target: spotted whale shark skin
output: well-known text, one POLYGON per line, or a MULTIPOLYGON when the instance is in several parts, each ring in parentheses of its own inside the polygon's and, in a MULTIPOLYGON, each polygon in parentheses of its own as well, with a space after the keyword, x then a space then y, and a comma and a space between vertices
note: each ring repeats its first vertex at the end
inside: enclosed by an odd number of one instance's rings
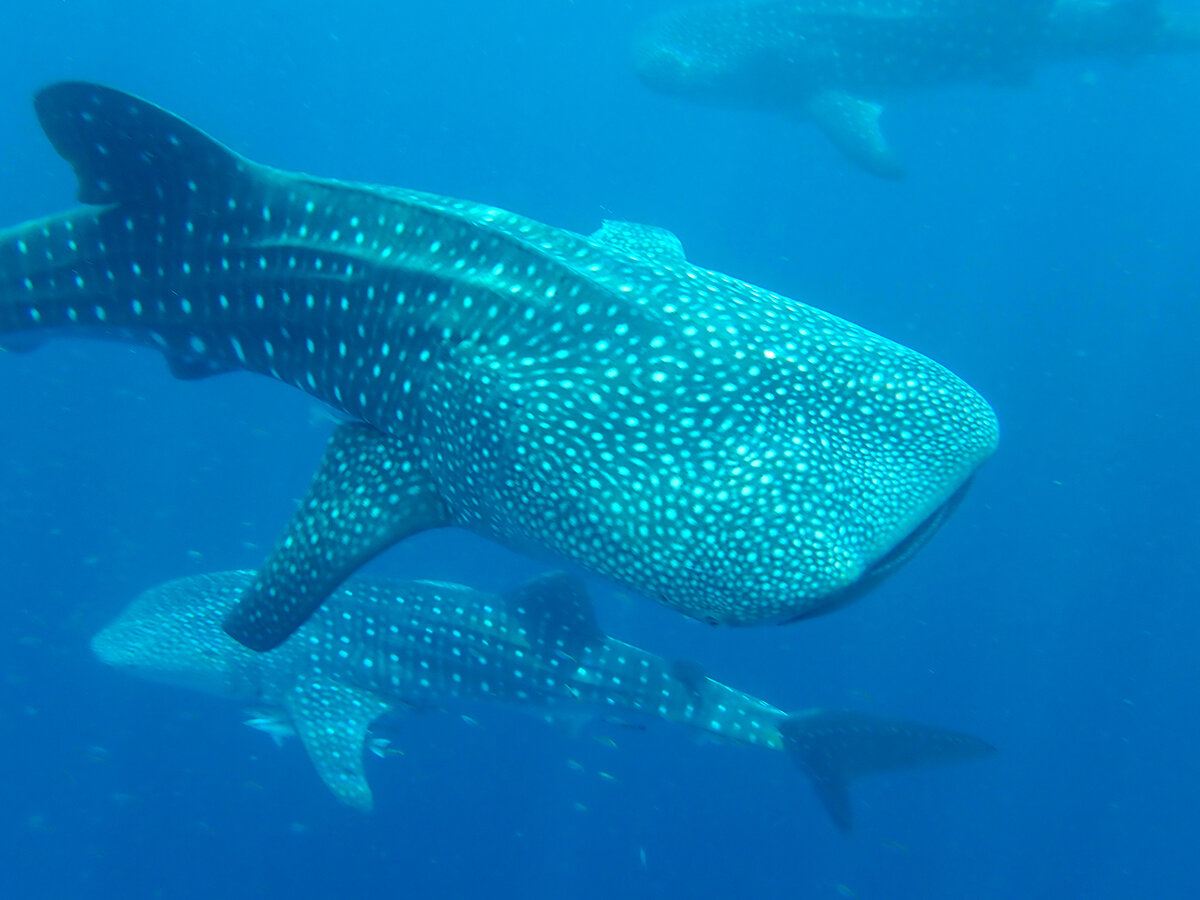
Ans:
POLYGON ((485 701, 575 718, 583 714, 667 720, 743 745, 786 752, 808 776, 835 825, 845 833, 852 825, 849 782, 860 775, 989 755, 995 748, 976 737, 928 725, 844 710, 811 709, 792 714, 710 678, 694 663, 669 661, 602 633, 581 581, 558 573, 545 574, 501 596, 455 584, 358 576, 349 580, 295 634, 274 650, 254 653, 222 631, 223 618, 255 580, 252 572, 223 572, 183 578, 146 591, 91 641, 101 661, 139 675, 252 704, 256 711, 248 723, 276 737, 296 733, 322 779, 342 803, 369 810, 373 799, 362 762, 372 723, 383 714, 453 706, 454 702, 485 701))
POLYGON ((306 498, 226 627, 255 650, 276 646, 363 562, 413 533, 439 526, 460 526, 521 550, 572 561, 696 618, 716 623, 776 623, 829 610, 862 592, 911 556, 944 519, 997 442, 997 420, 987 403, 955 374, 912 350, 813 307, 687 262, 676 237, 658 228, 611 222, 586 238, 491 207, 413 191, 318 179, 253 164, 152 103, 97 85, 65 82, 40 91, 34 105, 48 138, 77 173, 81 208, 0 232, 0 335, 26 343, 55 332, 136 341, 158 349, 182 379, 247 369, 295 386, 337 409, 348 421, 336 430, 306 498))
POLYGON ((1105 58, 1124 61, 1150 53, 1200 50, 1200 15, 1167 9, 1154 0, 741 0, 674 9, 648 21, 635 39, 634 63, 643 82, 656 90, 710 104, 778 110, 813 120, 847 158, 878 177, 900 177, 904 170, 880 130, 881 102, 901 92, 960 83, 1021 83, 1038 64, 1065 60, 1105 58))

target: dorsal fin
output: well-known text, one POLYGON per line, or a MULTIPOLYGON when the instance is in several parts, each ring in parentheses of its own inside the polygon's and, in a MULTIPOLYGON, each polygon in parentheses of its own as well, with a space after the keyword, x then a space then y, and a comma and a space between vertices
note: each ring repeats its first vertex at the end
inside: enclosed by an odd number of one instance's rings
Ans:
POLYGON ((669 663, 669 670, 672 676, 684 686, 691 696, 693 703, 698 707, 703 706, 704 688, 708 680, 706 673, 701 665, 691 660, 678 659, 669 663))
POLYGON ((505 608, 521 625, 538 655, 546 658, 560 652, 574 659, 589 646, 597 644, 605 638, 597 623, 592 606, 583 583, 575 578, 560 572, 553 572, 536 577, 503 595, 505 608))
POLYGON ((41 125, 57 152, 72 165, 78 180, 78 199, 87 204, 127 203, 140 201, 163 202, 171 197, 205 190, 209 184, 225 182, 248 170, 253 165, 188 123, 150 103, 104 86, 81 82, 63 82, 46 87, 35 96, 35 109, 41 125))
POLYGON ((600 228, 590 235, 590 240, 631 255, 647 259, 656 259, 668 262, 686 262, 683 246, 678 237, 668 230, 663 228, 624 221, 605 220, 600 228))

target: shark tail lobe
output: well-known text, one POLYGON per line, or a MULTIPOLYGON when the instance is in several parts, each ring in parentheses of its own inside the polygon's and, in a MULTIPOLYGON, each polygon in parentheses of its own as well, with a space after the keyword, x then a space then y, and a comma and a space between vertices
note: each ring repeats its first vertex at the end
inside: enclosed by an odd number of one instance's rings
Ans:
POLYGON ((995 748, 983 740, 963 733, 915 722, 871 715, 845 710, 815 709, 791 715, 780 725, 787 753, 809 777, 816 793, 835 826, 845 835, 853 829, 853 814, 849 793, 849 784, 859 776, 982 757, 995 753, 995 748))
POLYGON ((198 378, 231 368, 214 354, 198 351, 215 332, 202 333, 190 309, 208 299, 200 272, 218 260, 207 252, 201 231, 234 234, 248 207, 260 217, 268 181, 260 177, 268 169, 249 162, 179 118, 150 103, 101 85, 63 81, 40 90, 33 101, 39 122, 56 151, 72 166, 77 180, 77 195, 84 207, 0 230, 0 331, 5 349, 28 350, 38 339, 10 337, 19 333, 69 328, 77 335, 147 343, 163 351, 178 377, 198 378))
POLYGON ((208 185, 223 182, 248 170, 253 165, 198 129, 152 103, 100 85, 80 82, 61 82, 46 87, 37 93, 34 103, 39 122, 57 152, 74 168, 78 182, 78 199, 88 205, 137 202, 168 204, 175 198, 203 192, 208 185))

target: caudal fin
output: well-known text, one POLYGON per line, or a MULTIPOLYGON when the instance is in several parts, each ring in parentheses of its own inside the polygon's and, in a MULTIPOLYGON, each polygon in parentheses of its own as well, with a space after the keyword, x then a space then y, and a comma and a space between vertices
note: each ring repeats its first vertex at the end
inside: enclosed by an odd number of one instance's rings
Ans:
POLYGON ((981 739, 962 733, 920 723, 842 710, 815 709, 789 716, 780 727, 787 753, 810 778, 816 793, 836 827, 845 835, 852 829, 853 817, 848 789, 851 781, 862 775, 983 757, 995 753, 995 748, 981 739))
POLYGON ((244 234, 250 220, 261 225, 267 185, 256 176, 266 169, 250 163, 173 114, 133 96, 95 84, 66 82, 48 86, 35 96, 35 110, 48 139, 77 175, 79 200, 88 206, 0 230, 0 331, 7 349, 25 349, 37 339, 9 337, 21 333, 66 330, 75 335, 147 343, 163 351, 177 377, 203 377, 231 367, 222 358, 194 350, 218 337, 228 347, 228 332, 206 330, 220 313, 209 271, 240 270, 242 260, 262 258, 260 249, 241 250, 221 244, 218 235, 244 234))
POLYGON ((44 88, 35 96, 35 107, 40 124, 58 153, 74 168, 78 181, 78 197, 86 205, 143 201, 164 204, 176 195, 201 192, 213 184, 224 185, 253 165, 190 124, 151 103, 116 90, 90 83, 62 82, 44 88))

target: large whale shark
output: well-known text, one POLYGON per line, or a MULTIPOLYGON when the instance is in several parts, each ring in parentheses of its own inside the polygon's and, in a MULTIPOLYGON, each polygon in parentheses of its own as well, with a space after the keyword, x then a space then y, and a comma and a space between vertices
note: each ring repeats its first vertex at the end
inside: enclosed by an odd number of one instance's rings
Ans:
POLYGON ((1157 0, 797 0, 740 0, 672 10, 648 21, 635 39, 635 64, 642 81, 657 90, 711 104, 778 110, 812 119, 847 157, 873 174, 893 178, 903 173, 878 124, 883 100, 903 91, 962 83, 1019 83, 1041 62, 1102 57, 1124 61, 1155 52, 1200 50, 1200 15, 1164 10, 1157 0))
POLYGON ((951 510, 997 441, 996 419, 979 395, 952 373, 918 353, 818 309, 687 262, 675 236, 655 228, 611 222, 587 238, 487 206, 396 188, 364 186, 286 173, 244 159, 155 105, 98 85, 65 82, 39 92, 34 106, 54 147, 76 170, 82 208, 0 232, 0 330, 15 346, 55 332, 133 340, 161 350, 175 375, 191 379, 237 369, 267 374, 323 400, 349 420, 336 430, 307 497, 226 628, 255 650, 278 645, 361 563, 414 532, 452 524, 530 551, 569 559, 699 619, 732 623, 780 622, 831 609, 880 580, 916 551, 951 510))
POLYGON ((275 735, 297 734, 320 777, 341 802, 365 810, 373 804, 362 761, 372 722, 384 714, 441 707, 468 700, 496 702, 554 714, 662 718, 739 744, 786 752, 808 776, 835 825, 844 832, 852 825, 848 783, 859 775, 987 755, 994 749, 979 738, 927 725, 844 710, 811 709, 791 714, 710 678, 694 663, 671 662, 601 633, 581 583, 565 575, 545 575, 501 596, 454 584, 355 577, 334 593, 322 610, 279 647, 261 654, 247 649, 222 632, 221 621, 255 579, 251 572, 225 572, 179 579, 145 592, 93 639, 92 646, 101 661, 151 679, 198 689, 253 705, 251 724, 275 735))

